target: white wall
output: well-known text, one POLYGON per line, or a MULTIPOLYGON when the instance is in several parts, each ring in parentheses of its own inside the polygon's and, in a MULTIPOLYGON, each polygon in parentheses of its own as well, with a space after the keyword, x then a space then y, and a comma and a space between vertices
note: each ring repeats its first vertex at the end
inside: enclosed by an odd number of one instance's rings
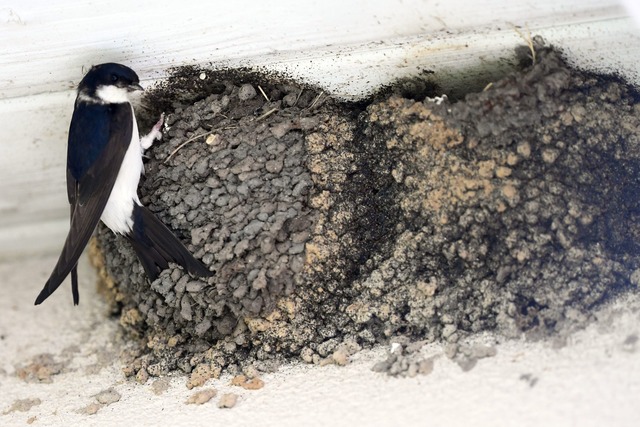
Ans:
POLYGON ((640 33, 613 0, 526 0, 472 2, 464 0, 388 0, 384 1, 342 0, 306 1, 301 0, 210 2, 198 2, 156 0, 137 2, 117 0, 106 2, 0 0, 0 260, 31 253, 58 251, 66 233, 68 210, 64 185, 66 134, 73 103, 73 89, 89 65, 110 61, 123 62, 137 70, 145 85, 166 76, 169 67, 190 64, 225 66, 264 66, 325 87, 327 91, 346 98, 356 98, 395 78, 428 69, 443 81, 456 69, 481 65, 497 58, 510 57, 513 46, 523 42, 513 26, 521 26, 523 33, 541 34, 548 42, 563 47, 572 61, 583 67, 607 72, 617 71, 639 84, 640 33))

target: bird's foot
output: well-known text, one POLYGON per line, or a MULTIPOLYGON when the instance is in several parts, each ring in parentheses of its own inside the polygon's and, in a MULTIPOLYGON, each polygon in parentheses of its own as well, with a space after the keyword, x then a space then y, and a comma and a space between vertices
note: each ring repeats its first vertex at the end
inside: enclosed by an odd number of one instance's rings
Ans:
POLYGON ((160 118, 149 133, 140 139, 140 143, 143 150, 150 148, 154 141, 162 139, 162 127, 164 123, 165 116, 163 112, 160 117, 160 118))

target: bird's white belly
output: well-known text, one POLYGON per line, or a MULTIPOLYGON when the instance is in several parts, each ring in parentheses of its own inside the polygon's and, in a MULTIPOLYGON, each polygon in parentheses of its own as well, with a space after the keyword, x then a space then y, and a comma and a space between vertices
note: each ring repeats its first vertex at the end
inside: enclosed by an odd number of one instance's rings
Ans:
POLYGON ((101 217, 102 222, 115 233, 126 234, 131 231, 133 224, 133 220, 132 215, 134 203, 140 204, 137 192, 140 176, 143 171, 142 152, 139 134, 135 116, 132 108, 133 121, 132 138, 119 171, 118 175, 108 201, 101 217))

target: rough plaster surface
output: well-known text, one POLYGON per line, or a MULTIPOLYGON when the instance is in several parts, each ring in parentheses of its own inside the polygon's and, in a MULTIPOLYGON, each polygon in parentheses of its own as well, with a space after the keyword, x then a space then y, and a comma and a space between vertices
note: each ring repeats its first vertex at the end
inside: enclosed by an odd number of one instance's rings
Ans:
POLYGON ((481 358, 471 370, 466 370, 455 358, 451 360, 446 346, 432 344, 420 350, 423 357, 434 361, 432 373, 411 378, 393 378, 371 371, 372 367, 388 358, 388 346, 358 353, 347 366, 313 366, 296 363, 284 365, 275 373, 261 375, 265 387, 256 391, 229 385, 231 376, 208 381, 200 388, 190 390, 185 387, 187 376, 180 375, 141 384, 124 378, 117 355, 122 348, 116 321, 105 316, 108 308, 94 291, 96 275, 84 260, 81 266, 81 290, 84 296, 82 306, 74 307, 68 294, 56 293, 50 303, 36 308, 31 303, 55 258, 46 257, 0 264, 4 288, 0 309, 4 314, 0 319, 0 422, 4 426, 41 425, 54 426, 77 425, 110 426, 123 421, 142 426, 163 425, 169 416, 173 426, 203 425, 213 420, 222 425, 297 426, 301 425, 372 426, 421 425, 477 426, 601 425, 636 426, 639 414, 636 398, 640 392, 640 300, 637 295, 628 295, 593 312, 595 321, 585 329, 569 335, 563 342, 516 339, 505 342, 489 334, 474 335, 462 344, 471 347, 492 347, 496 356, 481 358), (50 382, 26 381, 17 376, 20 369, 30 365, 43 352, 63 368, 49 377, 50 382), (217 389, 217 395, 202 405, 185 403, 197 390, 217 389), (239 396, 233 408, 219 409, 217 400, 226 393, 239 396))
MULTIPOLYGON (((470 94, 462 101, 437 103, 412 90, 407 93, 420 100, 385 94, 367 105, 339 104, 313 89, 270 82, 265 76, 238 73, 212 74, 188 68, 150 98, 153 107, 172 108, 165 140, 149 153, 148 176, 141 188, 142 200, 191 245, 194 254, 218 273, 206 281, 189 277, 178 266, 168 270, 150 286, 128 245, 104 228, 98 233, 114 307, 127 331, 142 339, 139 355, 132 352, 127 373, 143 378, 179 369, 198 377, 254 368, 268 373, 290 357, 318 364, 343 363, 359 349, 402 337, 411 349, 440 339, 453 344, 471 333, 494 329, 507 337, 560 335, 591 320, 591 309, 616 294, 638 287, 638 180, 640 148, 636 91, 624 82, 569 69, 556 51, 538 46, 535 65, 496 81, 483 92, 470 94)), ((389 361, 388 371, 398 374, 430 369, 426 360, 389 361)), ((524 47, 517 58, 523 61, 532 53, 524 47)))

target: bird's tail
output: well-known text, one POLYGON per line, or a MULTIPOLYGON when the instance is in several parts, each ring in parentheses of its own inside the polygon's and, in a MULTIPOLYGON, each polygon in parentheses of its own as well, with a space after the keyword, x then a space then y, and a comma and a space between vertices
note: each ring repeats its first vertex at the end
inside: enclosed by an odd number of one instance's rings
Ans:
POLYGON ((167 268, 169 262, 177 263, 194 276, 206 277, 213 276, 213 272, 209 271, 205 265, 193 257, 181 242, 153 213, 143 206, 134 203, 133 216, 134 222, 133 229, 126 237, 131 243, 150 280, 155 280, 162 271, 167 268))

